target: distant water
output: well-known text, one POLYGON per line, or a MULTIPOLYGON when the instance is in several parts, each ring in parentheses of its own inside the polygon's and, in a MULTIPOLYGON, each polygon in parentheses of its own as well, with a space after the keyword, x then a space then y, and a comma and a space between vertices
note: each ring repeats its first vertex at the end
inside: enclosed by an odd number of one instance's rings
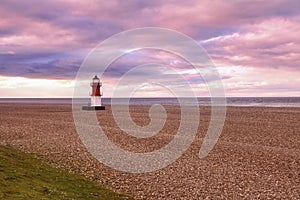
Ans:
MULTIPOLYGON (((227 106, 244 106, 265 107, 300 107, 300 97, 230 97, 226 99, 227 101, 227 106)), ((0 103, 44 103, 65 104, 72 104, 72 98, 0 98, 0 103)), ((150 105, 154 104, 171 105, 179 105, 177 98, 130 98, 130 105, 150 105)), ((207 106, 211 105, 211 101, 209 97, 199 97, 198 102, 200 106, 207 106)), ((118 104, 126 104, 126 99, 118 98, 114 102, 118 104)), ((111 104, 111 98, 103 98, 102 101, 103 104, 111 104)), ((86 104, 90 99, 76 99, 76 102, 86 104)), ((193 102, 188 98, 182 98, 185 105, 191 104, 193 102)))

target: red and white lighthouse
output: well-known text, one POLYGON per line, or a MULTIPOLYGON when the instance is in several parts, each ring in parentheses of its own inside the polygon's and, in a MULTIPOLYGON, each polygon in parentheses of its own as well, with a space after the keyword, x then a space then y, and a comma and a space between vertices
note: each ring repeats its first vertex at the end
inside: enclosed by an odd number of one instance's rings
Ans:
POLYGON ((91 96, 89 105, 87 106, 83 106, 82 109, 85 110, 105 110, 105 106, 103 106, 101 100, 101 96, 103 96, 103 93, 102 93, 100 88, 102 87, 102 83, 101 83, 99 78, 98 78, 96 74, 95 76, 90 84, 90 85, 92 89, 92 93, 89 95, 91 96))
POLYGON ((102 94, 100 89, 102 85, 102 83, 101 83, 99 78, 98 78, 96 74, 94 78, 93 78, 91 83, 90 84, 91 88, 92 86, 92 93, 90 94, 91 98, 91 106, 99 106, 103 105, 101 103, 101 98, 102 94))

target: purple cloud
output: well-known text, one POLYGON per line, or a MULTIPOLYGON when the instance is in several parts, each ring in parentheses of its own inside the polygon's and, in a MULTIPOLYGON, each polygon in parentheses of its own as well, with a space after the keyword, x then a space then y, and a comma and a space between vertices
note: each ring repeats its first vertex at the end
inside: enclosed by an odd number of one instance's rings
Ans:
MULTIPOLYGON (((248 69, 260 71, 266 69, 289 70, 295 72, 295 77, 299 74, 300 58, 300 41, 299 37, 300 27, 300 0, 250 1, 198 1, 194 0, 182 1, 177 0, 165 1, 141 1, 137 0, 123 1, 119 0, 105 1, 45 1, 41 2, 37 0, 22 1, 12 0, 2 0, 0 10, 0 75, 2 76, 72 80, 85 56, 100 42, 111 35, 128 29, 149 26, 155 26, 174 29, 192 37, 206 48, 216 64, 221 67, 221 78, 232 87, 239 87, 233 83, 238 81, 242 86, 242 78, 237 76, 243 76, 251 82, 251 88, 261 88, 249 76, 250 72, 246 70, 249 74, 242 74, 243 70, 248 69), (235 67, 241 72, 234 74, 228 74, 225 68, 235 67)), ((121 58, 110 66, 105 74, 108 78, 115 79, 124 74, 134 66, 150 62, 170 65, 175 57, 167 56, 162 52, 157 53, 149 52, 138 52, 121 58)), ((188 64, 183 63, 171 66, 183 71, 189 69, 188 64)), ((154 75, 159 76, 163 74, 163 70, 149 70, 154 75)), ((198 79, 190 74, 185 76, 193 83, 198 79)), ((282 91, 280 86, 276 85, 272 82, 266 88, 278 87, 278 91, 282 91)), ((133 78, 140 79, 143 75, 137 74, 133 78)), ((263 79, 259 77, 255 80, 259 82, 263 79)), ((286 85, 281 81, 281 85, 286 85)))

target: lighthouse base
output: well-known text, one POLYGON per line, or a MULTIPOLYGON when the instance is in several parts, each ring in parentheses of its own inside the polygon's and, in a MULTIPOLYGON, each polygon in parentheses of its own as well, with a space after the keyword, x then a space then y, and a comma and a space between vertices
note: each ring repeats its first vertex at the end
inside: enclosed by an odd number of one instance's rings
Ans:
POLYGON ((83 105, 82 110, 105 110, 105 106, 84 106, 83 105))

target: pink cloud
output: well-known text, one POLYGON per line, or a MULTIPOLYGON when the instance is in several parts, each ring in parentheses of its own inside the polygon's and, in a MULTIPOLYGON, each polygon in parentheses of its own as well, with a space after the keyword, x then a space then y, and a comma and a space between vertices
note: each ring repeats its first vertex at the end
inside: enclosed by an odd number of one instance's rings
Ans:
POLYGON ((242 33, 236 33, 211 39, 206 41, 201 41, 205 45, 209 45, 208 50, 211 54, 215 61, 223 65, 238 65, 255 67, 278 68, 290 68, 295 70, 300 64, 300 41, 298 34, 300 31, 300 27, 299 18, 291 18, 287 19, 279 18, 269 19, 258 24, 244 26, 242 33), (213 46, 208 44, 213 42, 213 46))
MULTIPOLYGON (((112 35, 127 29, 149 26, 156 26, 174 29, 189 35, 205 47, 216 63, 220 68, 220 74, 226 84, 228 94, 245 95, 256 90, 264 94, 274 95, 277 87, 279 96, 284 90, 288 94, 298 95, 295 88, 300 83, 296 80, 299 74, 300 56, 300 15, 299 10, 300 0, 248 1, 224 1, 220 0, 210 1, 204 1, 188 0, 183 2, 178 0, 166 1, 145 1, 133 0, 124 2, 119 0, 105 1, 92 0, 88 1, 74 1, 70 0, 46 1, 42 3, 37 0, 21 1, 5 0, 1 2, 0 13, 0 75, 11 77, 15 76, 50 79, 72 79, 86 54, 102 40, 112 35), (288 77, 291 81, 291 86, 284 81, 288 77), (227 72, 233 69, 229 67, 233 67, 235 71, 227 72)), ((155 52, 152 58, 147 57, 148 54, 142 54, 127 61, 151 62, 159 60, 164 63, 182 70, 190 80, 196 79, 191 71, 182 63, 176 63, 177 59, 161 52, 155 52)), ((159 75, 163 70, 151 73, 159 75)), ((141 76, 137 76, 133 79, 141 80, 141 76)), ((108 83, 115 81, 113 76, 108 83)), ((147 39, 146 35, 138 39, 147 39)))

